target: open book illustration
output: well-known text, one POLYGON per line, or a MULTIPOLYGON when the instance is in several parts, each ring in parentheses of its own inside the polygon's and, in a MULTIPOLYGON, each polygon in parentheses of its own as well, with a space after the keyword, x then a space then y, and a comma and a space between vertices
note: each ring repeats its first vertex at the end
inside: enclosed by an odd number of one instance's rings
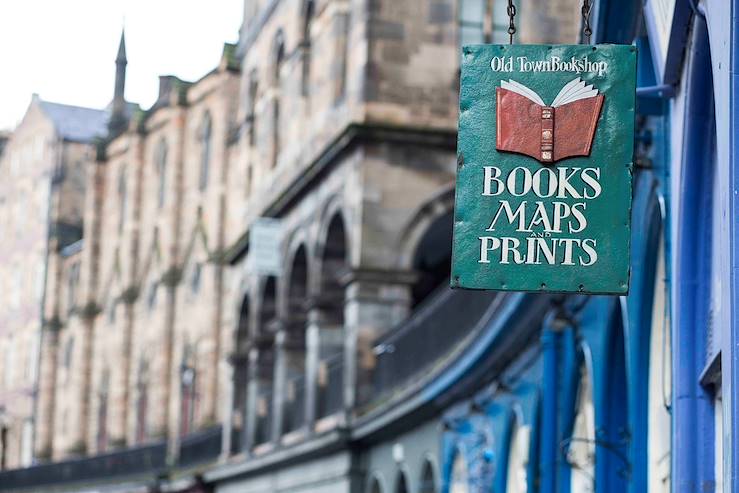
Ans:
POLYGON ((578 76, 563 87, 550 105, 546 105, 540 96, 522 84, 513 80, 501 81, 501 87, 496 88, 497 108, 496 120, 497 124, 496 150, 524 154, 544 163, 549 163, 571 157, 589 155, 604 98, 597 89, 583 81, 578 76))

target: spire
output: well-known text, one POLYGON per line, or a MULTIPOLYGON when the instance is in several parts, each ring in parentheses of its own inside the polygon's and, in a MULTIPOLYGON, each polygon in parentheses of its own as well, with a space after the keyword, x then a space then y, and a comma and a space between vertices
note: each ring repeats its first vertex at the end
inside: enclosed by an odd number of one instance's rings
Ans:
POLYGON ((127 64, 126 52, 125 43, 125 31, 126 30, 122 29, 121 34, 116 62, 117 65, 122 64, 124 65, 127 64))
POLYGON ((109 124, 109 129, 111 133, 118 133, 124 129, 127 124, 126 103, 124 96, 127 60, 125 45, 125 33, 122 28, 118 51, 115 62, 116 67, 114 95, 112 103, 112 109, 109 124))

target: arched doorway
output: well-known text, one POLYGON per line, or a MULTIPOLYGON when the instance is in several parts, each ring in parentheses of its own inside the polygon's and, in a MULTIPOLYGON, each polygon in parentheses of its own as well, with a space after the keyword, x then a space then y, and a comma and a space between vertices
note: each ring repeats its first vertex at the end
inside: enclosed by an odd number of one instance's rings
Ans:
POLYGON ((261 302, 258 320, 259 320, 255 341, 257 352, 256 377, 256 416, 254 444, 261 444, 270 441, 272 437, 273 395, 274 368, 275 360, 274 333, 274 325, 277 319, 277 297, 276 280, 274 276, 269 276, 264 282, 262 290, 261 302))
POLYGON ((283 431, 288 432, 301 428, 305 421, 305 371, 307 307, 308 277, 308 263, 305 245, 301 245, 297 250, 293 258, 287 289, 286 337, 284 346, 286 361, 286 380, 284 400, 283 425, 283 431))
POLYGON ((410 489, 406 475, 403 471, 399 471, 396 477, 395 485, 394 489, 394 493, 409 493, 410 489))
POLYGON ((317 418, 328 416, 340 410, 343 404, 344 313, 345 290, 341 282, 341 277, 349 267, 347 242, 345 226, 341 212, 336 212, 331 218, 321 253, 321 266, 318 304, 319 320, 319 362, 318 369, 317 418))
POLYGON ((437 491, 436 483, 433 465, 429 459, 425 459, 423 464, 421 472, 420 482, 419 493, 436 493, 437 491))
POLYGON ((418 277, 412 288, 412 308, 414 308, 439 289, 448 286, 451 264, 451 254, 453 219, 453 213, 450 209, 432 222, 416 246, 412 266, 418 277))
POLYGON ((374 476, 371 481, 368 491, 370 492, 368 493, 383 493, 383 489, 381 485, 381 483, 377 476, 374 476))

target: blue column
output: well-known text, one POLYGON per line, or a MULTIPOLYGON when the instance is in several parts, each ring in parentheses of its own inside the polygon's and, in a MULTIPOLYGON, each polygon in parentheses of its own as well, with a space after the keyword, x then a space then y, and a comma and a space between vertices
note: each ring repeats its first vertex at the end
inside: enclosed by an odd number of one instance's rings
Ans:
POLYGON ((557 428, 558 414, 558 388, 557 384, 558 360, 557 350, 559 335, 548 322, 542 331, 541 342, 544 368, 542 409, 541 448, 541 468, 540 489, 541 493, 556 493, 557 474, 558 432, 557 428))
POLYGON ((730 106, 730 168, 729 172, 731 189, 730 198, 730 233, 730 256, 731 274, 730 296, 732 308, 730 334, 728 347, 724 343, 724 349, 730 353, 728 358, 724 357, 722 361, 729 363, 722 370, 725 379, 729 379, 729 396, 724 392, 724 399, 729 401, 728 416, 724 416, 724 422, 730 425, 724 436, 728 438, 724 443, 725 453, 729 454, 729 460, 724 462, 730 467, 725 467, 725 487, 732 491, 739 491, 739 454, 735 451, 739 443, 739 374, 739 225, 736 220, 739 216, 739 33, 737 29, 739 22, 739 0, 732 0, 731 5, 731 28, 730 106))

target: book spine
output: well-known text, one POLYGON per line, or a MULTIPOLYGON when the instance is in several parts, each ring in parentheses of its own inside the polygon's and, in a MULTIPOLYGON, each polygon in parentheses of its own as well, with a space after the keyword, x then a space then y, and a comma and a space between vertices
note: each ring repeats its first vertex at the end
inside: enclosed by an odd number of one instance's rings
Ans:
POLYGON ((553 146, 554 124, 554 107, 542 107, 541 112, 541 147, 540 162, 553 162, 553 146))

